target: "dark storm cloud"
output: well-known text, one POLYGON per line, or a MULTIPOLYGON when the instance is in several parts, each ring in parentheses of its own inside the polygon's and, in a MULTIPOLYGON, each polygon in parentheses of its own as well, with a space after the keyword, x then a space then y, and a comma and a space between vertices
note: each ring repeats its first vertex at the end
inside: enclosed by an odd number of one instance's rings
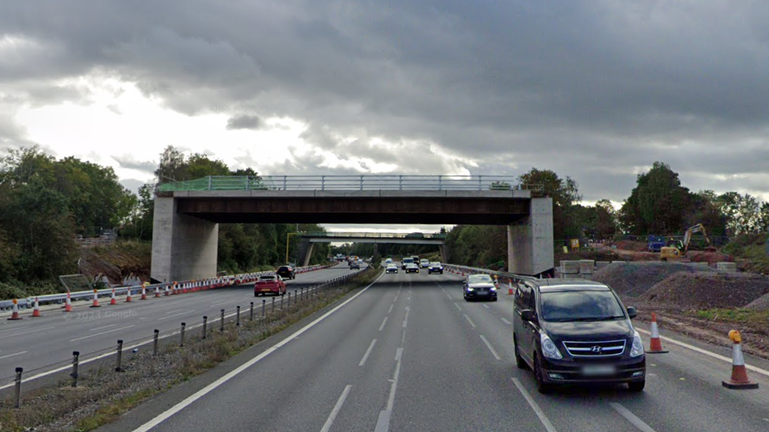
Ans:
POLYGON ((253 115, 238 115, 228 119, 226 129, 230 130, 247 129, 256 130, 261 126, 263 121, 257 116, 253 115))
MULTIPOLYGON (((363 158, 352 171, 365 170, 377 162, 398 165, 399 171, 437 173, 467 169, 475 173, 497 172, 519 174, 537 166, 577 180, 586 199, 624 199, 634 186, 636 174, 659 160, 668 162, 691 190, 717 186, 726 191, 749 187, 760 194, 762 173, 769 172, 768 145, 762 140, 769 128, 769 29, 769 3, 759 1, 695 3, 668 0, 537 2, 527 1, 414 1, 368 2, 293 0, 227 3, 193 0, 181 5, 165 2, 11 2, 0 17, 0 84, 4 88, 98 72, 136 82, 145 94, 159 96, 168 106, 186 114, 225 112, 231 117, 227 128, 252 128, 243 112, 260 112, 260 119, 286 115, 310 124, 303 137, 320 151, 299 153, 282 168, 287 172, 326 172, 324 151, 332 151, 342 159, 363 158), (392 143, 389 149, 374 145, 375 138, 392 143)), ((17 93, 31 102, 47 96, 30 90, 17 93)), ((78 99, 89 95, 47 93, 52 97, 78 99)))

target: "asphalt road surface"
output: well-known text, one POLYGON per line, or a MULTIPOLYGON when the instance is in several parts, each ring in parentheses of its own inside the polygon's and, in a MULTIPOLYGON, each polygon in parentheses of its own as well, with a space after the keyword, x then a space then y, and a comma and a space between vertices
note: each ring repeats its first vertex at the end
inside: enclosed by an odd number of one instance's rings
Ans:
POLYGON ((307 325, 292 327, 273 341, 233 358, 227 372, 200 375, 188 386, 153 399, 101 430, 105 431, 306 431, 645 431, 769 431, 769 382, 766 362, 746 357, 747 362, 763 369, 749 372, 750 378, 760 383, 760 389, 736 391, 723 388, 720 381, 729 377, 731 364, 692 348, 730 357, 724 349, 666 334, 692 347, 666 343, 669 353, 649 356, 647 386, 643 394, 630 393, 625 386, 566 389, 549 396, 537 394, 531 371, 516 369, 513 359, 511 320, 512 297, 503 292, 496 303, 468 302, 462 300, 460 278, 452 275, 428 275, 424 273, 385 275, 370 287, 351 296, 347 302, 307 325))
MULTIPOLYGON (((31 318, 31 310, 22 310, 20 321, 9 321, 5 319, 10 313, 4 313, 0 319, 0 389, 9 388, 16 367, 23 367, 25 379, 71 364, 73 351, 80 351, 82 361, 101 355, 110 354, 115 351, 118 339, 122 339, 126 348, 142 341, 151 340, 155 329, 160 330, 161 335, 179 330, 183 321, 189 326, 202 325, 202 316, 208 316, 209 322, 218 320, 221 309, 225 309, 225 316, 235 314, 237 305, 241 306, 242 316, 246 318, 252 301, 259 310, 263 299, 269 309, 273 298, 279 301, 279 297, 254 297, 252 284, 247 284, 159 298, 153 298, 154 293, 148 293, 148 300, 139 300, 140 295, 133 295, 131 303, 125 303, 125 297, 118 297, 119 305, 109 305, 110 298, 99 298, 101 308, 89 308, 91 302, 81 301, 73 302, 73 312, 65 313, 58 304, 42 308, 41 318, 31 318)), ((287 292, 293 292, 355 271, 341 264, 332 268, 297 274, 296 279, 287 281, 287 292)))

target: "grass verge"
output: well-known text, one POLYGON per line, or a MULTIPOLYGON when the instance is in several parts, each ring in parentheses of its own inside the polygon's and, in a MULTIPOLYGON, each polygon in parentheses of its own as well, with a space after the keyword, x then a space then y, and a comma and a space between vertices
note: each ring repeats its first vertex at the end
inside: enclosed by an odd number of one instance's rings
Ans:
POLYGON ((219 323, 209 323, 206 339, 202 339, 202 329, 188 332, 183 347, 179 346, 178 336, 167 338, 156 356, 146 349, 139 353, 127 355, 124 359, 123 372, 114 372, 114 358, 81 374, 76 388, 71 387, 71 380, 63 379, 53 385, 23 393, 21 409, 14 409, 11 397, 0 401, 0 431, 16 432, 34 430, 38 432, 69 431, 85 432, 93 430, 110 422, 154 396, 196 376, 312 314, 336 302, 353 290, 371 283, 380 272, 373 270, 355 273, 355 278, 345 285, 324 288, 315 294, 295 302, 284 310, 266 311, 264 318, 257 316, 251 321, 248 312, 243 312, 240 326, 236 326, 232 319, 227 322, 223 332, 219 332, 219 323))
POLYGON ((739 308, 729 309, 720 308, 700 310, 689 313, 696 317, 713 321, 719 321, 723 322, 747 324, 759 326, 769 326, 769 311, 762 311, 739 308))

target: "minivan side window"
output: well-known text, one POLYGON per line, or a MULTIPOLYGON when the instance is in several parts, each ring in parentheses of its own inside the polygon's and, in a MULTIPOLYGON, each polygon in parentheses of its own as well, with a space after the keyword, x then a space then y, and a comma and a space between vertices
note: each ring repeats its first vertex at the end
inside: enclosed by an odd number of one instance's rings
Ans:
POLYGON ((529 309, 536 312, 535 290, 533 288, 529 288, 528 293, 528 295, 526 299, 526 309, 529 309))
POLYGON ((522 283, 520 283, 517 288, 514 301, 515 301, 516 307, 520 310, 529 309, 529 300, 532 296, 532 288, 522 283))

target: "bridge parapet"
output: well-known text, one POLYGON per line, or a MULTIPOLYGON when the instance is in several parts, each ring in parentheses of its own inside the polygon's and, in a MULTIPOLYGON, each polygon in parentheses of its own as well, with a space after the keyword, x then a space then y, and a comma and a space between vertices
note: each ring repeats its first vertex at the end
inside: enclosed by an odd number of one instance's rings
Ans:
POLYGON ((540 184, 529 185, 516 183, 516 178, 509 176, 474 175, 331 175, 329 176, 211 176, 188 181, 181 181, 163 184, 158 187, 158 192, 193 191, 258 190, 303 191, 313 190, 328 191, 370 191, 381 190, 404 191, 486 191, 527 190, 541 192, 544 187, 540 184))

